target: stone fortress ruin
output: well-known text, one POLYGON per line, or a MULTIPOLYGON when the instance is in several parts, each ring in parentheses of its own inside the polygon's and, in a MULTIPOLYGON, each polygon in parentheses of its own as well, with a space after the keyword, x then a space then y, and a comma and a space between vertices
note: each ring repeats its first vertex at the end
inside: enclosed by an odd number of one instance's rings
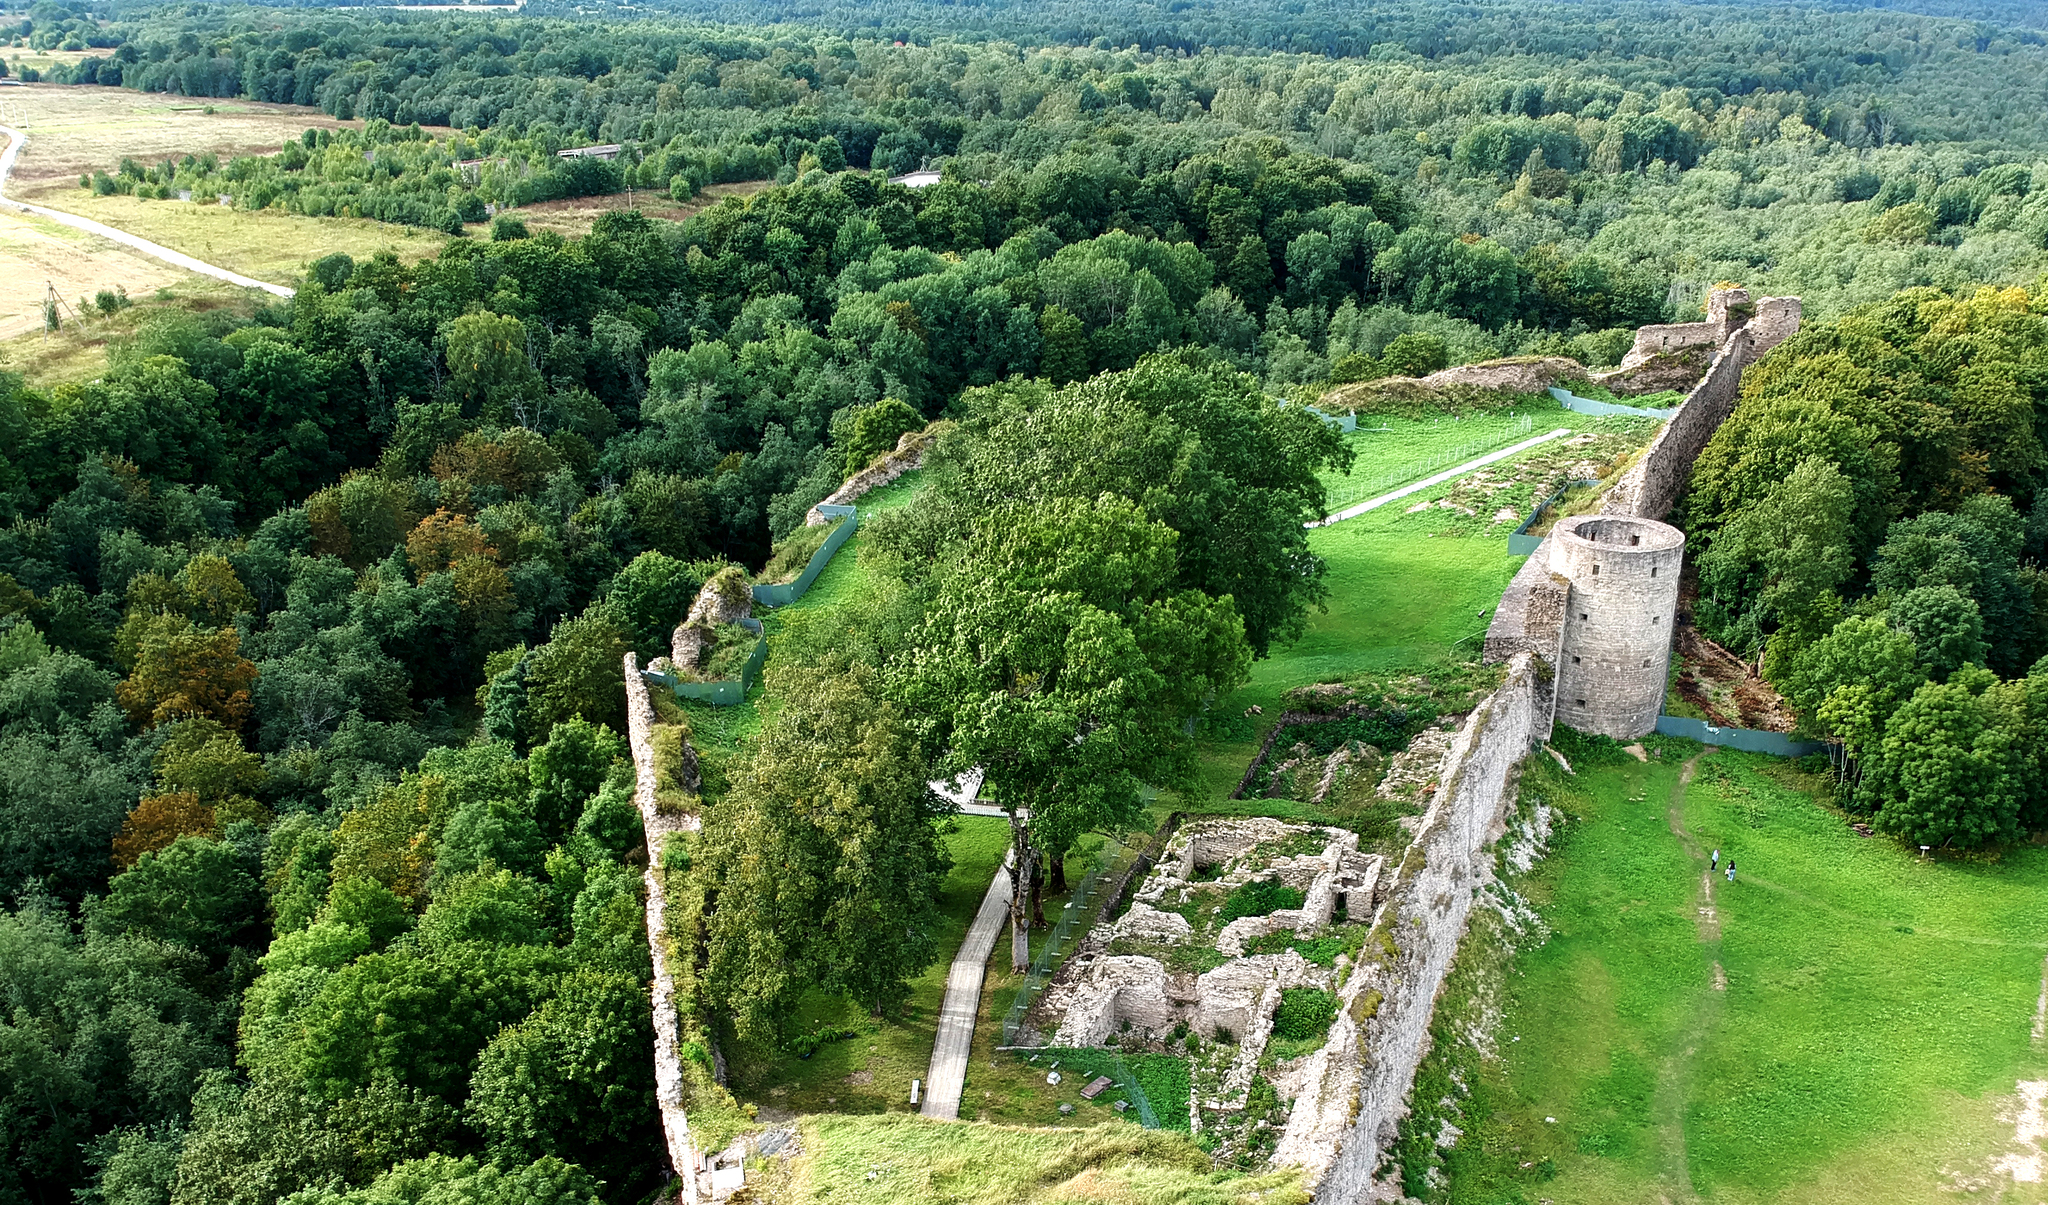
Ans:
MULTIPOLYGON (((1366 849, 1350 829, 1261 818, 1202 817, 1160 839, 1120 915, 1121 889, 1025 1014, 1017 1045, 1186 1058, 1185 1120, 1158 1120, 1196 1133, 1220 1161, 1300 1168, 1317 1205, 1399 1198, 1386 1164, 1430 1040, 1434 1006, 1475 905, 1511 911, 1495 875, 1504 862, 1525 869, 1546 841, 1549 817, 1541 802, 1517 798, 1519 769, 1557 723, 1625 739, 1652 731, 1663 701, 1686 540, 1664 521, 1707 441, 1733 409, 1744 367, 1798 329, 1800 302, 1717 289, 1703 323, 1642 329, 1626 366, 1600 378, 1618 393, 1687 386, 1690 392, 1649 444, 1592 500, 1597 511, 1563 517, 1505 590, 1485 636, 1482 659, 1505 667, 1501 684, 1463 715, 1425 727, 1396 752, 1351 740, 1334 753, 1292 749, 1266 775, 1290 774, 1289 797, 1322 803, 1331 790, 1403 792, 1397 839, 1366 849), (1670 383, 1623 390, 1650 378, 1649 367, 1670 383)), ((690 1177, 699 1165, 681 1106, 678 1016, 666 961, 661 880, 650 871, 648 925, 656 953, 657 1094, 674 1163, 690 1177)), ((633 654, 624 662, 637 801, 650 836, 695 825, 695 816, 665 816, 657 805, 652 707, 633 654)), ((715 629, 742 601, 701 597, 683 626, 715 629)), ((922 452, 909 441, 869 470, 869 483, 892 477, 922 452)), ((675 660, 701 657, 704 633, 677 632, 675 660)))
POLYGON ((1684 534, 1664 522, 1708 439, 1734 408, 1743 368, 1799 328, 1800 301, 1715 290, 1706 322, 1642 329, 1629 362, 1606 382, 1657 379, 1690 392, 1653 439, 1592 501, 1593 511, 1562 517, 1505 591, 1485 637, 1483 660, 1505 666, 1504 682, 1459 721, 1427 729, 1387 764, 1386 779, 1413 783, 1421 813, 1401 820, 1406 846, 1383 855, 1362 851, 1349 831, 1275 821, 1214 818, 1193 822, 1169 841, 1123 914, 1096 926, 1032 1008, 1030 1044, 1190 1051, 1189 1126, 1221 1155, 1301 1168, 1318 1204, 1399 1198, 1399 1183, 1382 1183, 1419 1064, 1429 1048, 1434 1003, 1476 905, 1503 907, 1495 874, 1503 859, 1526 868, 1549 831, 1543 806, 1517 799, 1519 767, 1562 724, 1626 740, 1654 731, 1665 695, 1685 548, 1684 534), (1273 1036, 1287 1004, 1305 992, 1333 995, 1328 1029, 1312 1045, 1273 1036), (1236 917, 1227 901, 1262 880, 1291 893, 1276 907, 1236 917))
POLYGON ((1356 832, 1264 818, 1208 818, 1192 822, 1172 838, 1120 917, 1097 925, 1062 967, 1030 1013, 1031 1037, 1053 1048, 1113 1046, 1127 1052, 1155 1051, 1189 1055, 1190 1089, 1185 1118, 1160 1118, 1161 1123, 1202 1135, 1224 1156, 1271 1155, 1322 1116, 1324 1070, 1353 1048, 1338 1016, 1363 988, 1357 957, 1379 894, 1386 858, 1361 852, 1356 832), (1290 1034, 1284 1015, 1290 994, 1316 1016, 1309 1030, 1290 1034))
POLYGON ((1577 730, 1631 740, 1654 730, 1665 697, 1685 538, 1682 532, 1660 521, 1590 514, 1562 520, 1549 542, 1549 570, 1571 583, 1557 664, 1556 719, 1577 730))
POLYGON ((1688 388, 1700 379, 1736 330, 1748 331, 1752 356, 1760 355, 1798 331, 1802 316, 1802 300, 1794 297, 1767 297, 1752 301, 1746 288, 1724 287, 1710 291, 1705 322, 1651 325, 1638 328, 1632 347, 1615 370, 1594 374, 1593 379, 1618 394, 1628 395, 1655 392, 1671 388, 1688 388))
POLYGON ((1664 352, 1645 348, 1688 347, 1725 331, 1718 350, 1682 404, 1632 465, 1599 498, 1599 514, 1563 518, 1510 582, 1485 636, 1483 660, 1501 664, 1526 651, 1555 673, 1549 684, 1538 682, 1539 708, 1550 718, 1582 731, 1628 740, 1654 731, 1665 694, 1683 561, 1684 534, 1661 521, 1675 503, 1701 450, 1735 405, 1744 368, 1798 330, 1802 308, 1798 298, 1764 298, 1752 306, 1745 289, 1715 289, 1705 323, 1642 328, 1631 356, 1639 365, 1664 352))

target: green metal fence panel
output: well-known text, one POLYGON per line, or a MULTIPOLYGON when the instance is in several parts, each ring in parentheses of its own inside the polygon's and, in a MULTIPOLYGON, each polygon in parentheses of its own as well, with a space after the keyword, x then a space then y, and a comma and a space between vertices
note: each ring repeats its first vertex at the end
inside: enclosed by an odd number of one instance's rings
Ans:
POLYGON ((1092 924, 1096 899, 1103 885, 1103 879, 1114 859, 1114 846, 1105 845, 1103 852, 1082 883, 1075 889, 1054 928, 1052 936, 1044 943, 1004 1021, 1001 1041, 1004 1046, 1013 1046, 1031 1005, 1042 991, 1064 951, 1069 937, 1077 924, 1092 924))
POLYGON ((1597 479, 1577 479, 1566 482, 1548 497, 1537 504, 1523 521, 1508 537, 1508 551, 1510 555, 1525 556, 1533 554, 1541 545, 1544 537, 1527 534, 1528 530, 1538 522, 1545 510, 1559 502, 1568 490, 1576 486, 1597 485, 1597 479))
POLYGON ((669 688, 677 698, 697 700, 719 706, 729 706, 741 704, 764 663, 767 652, 764 627, 759 620, 743 619, 738 622, 758 635, 757 643, 742 668, 739 678, 694 682, 685 682, 671 674, 653 670, 642 670, 644 678, 669 688))
POLYGON ((857 509, 852 505, 820 504, 817 508, 822 515, 844 518, 810 559, 804 571, 793 582, 752 586, 752 595, 755 601, 771 607, 785 606, 800 599, 823 572, 839 549, 854 534, 858 524, 857 509))
MULTIPOLYGON (((767 652, 764 629, 759 620, 747 619, 739 621, 761 636, 737 678, 703 682, 684 682, 673 675, 651 670, 642 671, 644 677, 671 690, 678 698, 697 700, 717 706, 741 705, 764 665, 767 652)), ((772 607, 784 606, 799 600, 818 579, 840 548, 851 538, 858 526, 857 509, 852 505, 820 504, 817 509, 826 516, 844 519, 809 560, 803 573, 792 582, 750 587, 755 602, 772 607)))
POLYGON ((1565 409, 1596 416, 1628 415, 1667 419, 1676 413, 1677 408, 1657 408, 1635 407, 1580 397, 1558 386, 1549 386, 1548 391, 1565 409))
POLYGON ((1708 744, 1782 757, 1797 757, 1824 751, 1824 743, 1794 740, 1784 734, 1770 731, 1714 726, 1700 720, 1660 714, 1655 729, 1658 734, 1687 738, 1708 744))

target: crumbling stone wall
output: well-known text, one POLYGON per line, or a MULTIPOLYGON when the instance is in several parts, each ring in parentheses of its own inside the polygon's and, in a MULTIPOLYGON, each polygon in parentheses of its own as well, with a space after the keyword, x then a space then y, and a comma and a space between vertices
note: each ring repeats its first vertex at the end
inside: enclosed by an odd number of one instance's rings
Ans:
POLYGON ((1582 515, 1564 519, 1543 546, 1550 552, 1552 572, 1572 582, 1556 674, 1555 719, 1575 729, 1629 741, 1654 731, 1666 691, 1685 540, 1684 533, 1664 523, 1630 516, 1582 515))
POLYGON ((896 449, 851 477, 806 514, 805 526, 816 526, 831 522, 834 517, 822 513, 817 507, 827 505, 850 505, 870 491, 893 482, 906 473, 921 467, 928 452, 938 438, 951 424, 941 419, 921 431, 906 433, 900 437, 896 449))
MULTIPOLYGON (((1521 759, 1548 738, 1557 710, 1558 667, 1565 652, 1574 582, 1553 558, 1549 539, 1527 560, 1505 591, 1485 640, 1484 660, 1509 666, 1503 684, 1470 714, 1446 753, 1437 792, 1399 866, 1381 876, 1386 886, 1360 963, 1339 987, 1340 1012, 1328 1043, 1299 1071, 1303 1082, 1272 1162, 1304 1168, 1318 1205, 1374 1200, 1376 1172, 1406 1110, 1416 1071, 1428 1048, 1434 1001, 1461 941, 1476 895, 1493 877, 1492 848, 1513 812, 1521 759)), ((1707 373, 1638 461, 1609 492, 1602 514, 1657 521, 1670 511, 1708 439, 1733 410, 1745 366, 1797 330, 1801 311, 1797 298, 1766 298, 1750 308, 1745 297, 1717 294, 1702 332, 1645 327, 1638 339, 1639 363, 1664 352, 1663 341, 1712 333, 1721 348, 1707 373)), ((1658 557, 1660 591, 1669 557, 1658 557)))
POLYGON ((1451 743, 1441 767, 1441 786, 1387 888, 1359 962, 1337 990, 1341 1009, 1324 1048, 1312 1056, 1273 1162, 1303 1167, 1319 1205, 1344 1205, 1368 1199, 1382 1152, 1393 1139, 1419 1064, 1427 1049, 1434 1001, 1457 949, 1476 893, 1492 876, 1491 844, 1502 832, 1513 803, 1518 767, 1549 722, 1538 702, 1538 670, 1532 653, 1516 653, 1503 684, 1468 716, 1451 743))
POLYGON ((1696 386, 1637 461, 1608 492, 1601 513, 1661 520, 1672 508, 1689 479, 1694 462, 1716 430, 1732 412, 1738 397, 1742 372, 1757 354, 1749 331, 1740 328, 1729 336, 1704 379, 1696 386))
MULTIPOLYGON (((684 1107, 686 1088, 680 1057, 680 1023, 676 1005, 672 947, 668 939, 666 891, 660 868, 662 850, 671 835, 699 827, 696 815, 662 814, 657 802, 658 766, 653 745, 654 714, 646 683, 639 670, 636 653, 628 651, 623 658, 629 747, 635 770, 634 799, 642 817, 648 860, 643 876, 646 891, 645 922, 653 966, 651 1001, 655 1040, 654 1059, 658 1109, 672 1169, 683 1180, 682 1202, 698 1201, 698 1159, 684 1107)), ((694 769, 694 753, 685 741, 686 771, 694 769)))
POLYGON ((741 569, 730 566, 712 576, 701 589, 683 622, 673 631, 671 639, 671 665, 686 680, 694 680, 703 666, 706 655, 717 643, 719 626, 750 618, 752 614, 752 595, 741 569))

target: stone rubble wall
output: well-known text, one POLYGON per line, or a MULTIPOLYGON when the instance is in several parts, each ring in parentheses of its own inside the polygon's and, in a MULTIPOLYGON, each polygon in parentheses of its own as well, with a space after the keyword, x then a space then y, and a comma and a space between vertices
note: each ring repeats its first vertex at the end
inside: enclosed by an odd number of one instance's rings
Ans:
MULTIPOLYGON (((1493 878, 1493 848, 1513 811, 1521 759, 1548 739, 1554 721, 1556 677, 1572 583, 1555 572, 1548 539, 1526 561, 1504 593, 1485 640, 1483 660, 1508 665, 1504 683, 1469 715, 1444 757, 1437 791, 1401 864, 1393 869, 1359 965, 1339 989, 1340 1010, 1328 1044, 1311 1058, 1272 1163, 1304 1167, 1318 1205, 1390 1199, 1377 1183, 1380 1160, 1397 1135, 1418 1066, 1429 1048, 1434 1003, 1462 938, 1476 896, 1493 878)), ((1746 296, 1716 295, 1706 328, 1718 326, 1721 348, 1704 377, 1638 460, 1609 491, 1602 513, 1662 520, 1686 484, 1695 460, 1736 404, 1743 368, 1798 329, 1800 306, 1797 298, 1764 298, 1751 312, 1746 296)), ((1638 334, 1639 363, 1697 330, 1652 327, 1638 334)))
POLYGON ((1302 1166, 1319 1205, 1369 1200, 1383 1149, 1392 1141, 1427 1042, 1434 1003, 1462 936, 1475 894, 1492 876, 1489 846, 1498 837, 1514 801, 1518 765, 1548 727, 1538 701, 1538 669, 1533 655, 1524 651, 1514 656, 1503 684, 1471 713, 1454 737, 1442 763, 1439 788, 1399 866, 1394 869, 1359 962, 1338 989, 1340 1011, 1324 1049, 1309 1057, 1303 1084, 1273 1158, 1274 1164, 1302 1166))
POLYGON ((1761 356, 1799 331, 1803 316, 1803 303, 1799 297, 1767 297, 1757 300, 1755 315, 1747 326, 1752 338, 1751 360, 1761 356))
POLYGON ((819 526, 833 521, 834 517, 823 514, 817 507, 827 505, 850 505, 870 491, 891 483, 907 473, 921 467, 930 448, 947 425, 943 420, 917 432, 909 432, 900 437, 896 449, 846 480, 840 487, 806 513, 805 526, 819 526))
POLYGON ((1742 372, 1755 357, 1752 337, 1746 327, 1730 334, 1702 381, 1695 387, 1634 464, 1607 493, 1601 513, 1662 520, 1671 509, 1691 476, 1693 464, 1716 430, 1732 412, 1738 397, 1742 372))
MULTIPOLYGON (((647 685, 639 670, 636 653, 628 651, 623 658, 629 747, 635 770, 634 798, 643 822, 649 864, 643 875, 646 892, 645 922, 653 964, 652 1015, 655 1038, 654 1060, 658 1108, 671 1167, 684 1184, 679 1200, 690 1203, 699 1200, 698 1158, 684 1106, 686 1091, 680 1056, 680 1028, 666 919, 666 888, 659 870, 662 851, 669 836, 700 826, 696 815, 662 815, 657 804, 658 769, 652 740, 655 718, 647 685)), ((694 771, 694 752, 684 743, 687 770, 694 771)))

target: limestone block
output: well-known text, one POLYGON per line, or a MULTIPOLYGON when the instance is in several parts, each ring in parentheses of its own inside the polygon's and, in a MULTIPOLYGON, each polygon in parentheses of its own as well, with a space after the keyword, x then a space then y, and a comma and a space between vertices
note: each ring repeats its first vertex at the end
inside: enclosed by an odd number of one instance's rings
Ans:
POLYGON ((1128 911, 1115 924, 1113 938, 1128 938, 1139 941, 1178 944, 1193 940, 1193 930, 1187 919, 1178 913, 1162 911, 1146 903, 1134 902, 1128 911))
POLYGON ((1155 1031, 1171 1027, 1178 1017, 1166 994, 1167 971, 1157 959, 1133 955, 1099 957, 1088 969, 1085 979, 1072 986, 1072 1001, 1051 1045, 1079 1047, 1100 1046, 1127 1021, 1138 1027, 1155 1031))
POLYGON ((1218 934, 1216 948, 1229 957, 1236 958, 1243 956, 1247 945, 1283 927, 1275 918, 1280 914, 1276 913, 1270 916, 1242 917, 1232 921, 1218 934))
POLYGON ((1252 1032, 1252 1026, 1268 987, 1285 974, 1291 986, 1300 976, 1299 968, 1311 966, 1298 954, 1290 950, 1280 954, 1239 958, 1198 976, 1195 1016, 1190 1021, 1203 1040, 1209 1040, 1219 1025, 1226 1028, 1241 1041, 1252 1032))

